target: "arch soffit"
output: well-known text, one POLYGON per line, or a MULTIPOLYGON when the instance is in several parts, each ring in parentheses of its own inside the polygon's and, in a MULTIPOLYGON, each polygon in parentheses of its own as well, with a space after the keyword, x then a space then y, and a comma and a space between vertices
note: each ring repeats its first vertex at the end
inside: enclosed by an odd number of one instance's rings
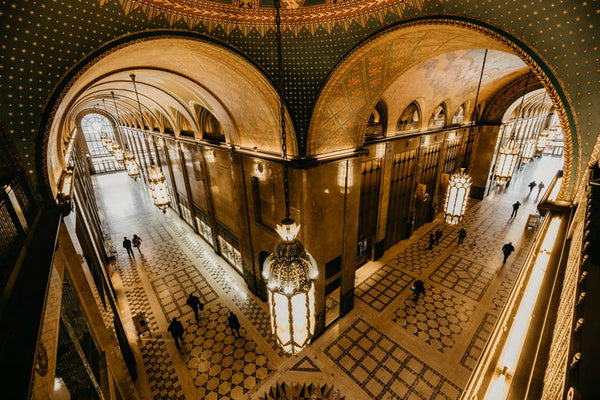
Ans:
MULTIPOLYGON (((214 97, 220 100, 233 122, 233 129, 240 140, 233 145, 248 148, 256 148, 260 151, 276 154, 280 154, 279 97, 273 85, 259 69, 240 55, 224 47, 195 36, 173 35, 161 33, 156 36, 138 38, 123 44, 124 39, 120 39, 121 44, 108 49, 87 64, 68 81, 61 91, 55 94, 56 101, 48 107, 42 151, 42 173, 48 186, 54 191, 63 162, 60 153, 54 144, 58 142, 58 136, 65 124, 64 118, 75 100, 91 85, 103 77, 109 75, 106 71, 124 71, 139 68, 162 69, 174 71, 201 86, 205 89, 209 88, 214 97)), ((293 125, 287 112, 286 120, 289 131, 288 138, 288 149, 290 155, 294 156, 298 154, 293 125)), ((206 108, 214 112, 215 108, 210 106, 206 108)))
POLYGON ((370 111, 381 95, 385 82, 400 74, 406 66, 415 66, 408 58, 419 60, 457 49, 484 48, 517 54, 533 71, 535 76, 547 90, 558 114, 565 135, 564 174, 569 179, 563 179, 559 198, 572 198, 580 170, 577 158, 579 153, 579 135, 569 100, 554 73, 533 50, 517 39, 504 32, 478 21, 440 16, 432 16, 408 21, 378 33, 351 51, 332 71, 322 87, 313 107, 307 138, 307 155, 311 156, 358 147, 370 111))

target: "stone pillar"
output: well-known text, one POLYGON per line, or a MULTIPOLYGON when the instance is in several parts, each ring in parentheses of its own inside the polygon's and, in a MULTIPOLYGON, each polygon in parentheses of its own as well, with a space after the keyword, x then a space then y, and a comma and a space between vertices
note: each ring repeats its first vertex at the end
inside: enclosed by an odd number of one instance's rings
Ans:
POLYGON ((482 199, 484 198, 495 156, 495 152, 501 125, 484 125, 479 128, 480 130, 477 137, 477 141, 472 153, 470 165, 468 171, 472 178, 471 197, 482 199))

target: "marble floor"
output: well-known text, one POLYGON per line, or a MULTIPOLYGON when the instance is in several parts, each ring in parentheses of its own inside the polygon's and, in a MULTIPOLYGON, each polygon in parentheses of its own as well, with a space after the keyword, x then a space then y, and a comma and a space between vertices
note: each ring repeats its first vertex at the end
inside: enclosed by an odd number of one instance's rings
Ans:
POLYGON ((542 158, 523 168, 507 189, 490 195, 483 202, 473 201, 465 218, 458 227, 450 227, 437 220, 420 228, 410 239, 396 244, 379 261, 366 263, 357 271, 355 307, 349 314, 337 321, 299 355, 290 357, 281 352, 271 335, 266 305, 250 293, 239 274, 222 259, 173 212, 162 213, 153 207, 142 184, 131 181, 124 173, 98 176, 94 178, 102 218, 113 242, 117 258, 110 271, 118 297, 119 308, 136 355, 139 377, 135 383, 144 399, 257 399, 279 381, 333 385, 347 399, 457 399, 479 356, 525 258, 533 233, 524 228, 527 216, 535 212, 537 188, 529 197, 526 185, 533 179, 548 184, 563 161, 553 158, 542 158), (186 331, 182 351, 178 350, 166 329, 173 316, 180 318, 186 331), (122 237, 138 234, 143 240, 140 252, 130 259, 121 246, 122 237), (188 294, 194 292, 205 305, 198 323, 185 303, 188 294), (230 310, 237 314, 242 326, 240 338, 233 337, 227 328, 227 314, 230 310), (152 332, 137 337, 132 317, 143 312, 152 332), (416 278, 425 283, 426 294, 414 302, 409 287, 416 278), (444 232, 441 243, 428 251, 428 233, 439 228, 444 232), (511 240, 516 250, 503 267, 501 246, 511 240), (457 232, 462 225, 469 233, 463 244, 457 245, 457 232), (517 199, 523 204, 516 218, 510 218, 511 206, 517 199))

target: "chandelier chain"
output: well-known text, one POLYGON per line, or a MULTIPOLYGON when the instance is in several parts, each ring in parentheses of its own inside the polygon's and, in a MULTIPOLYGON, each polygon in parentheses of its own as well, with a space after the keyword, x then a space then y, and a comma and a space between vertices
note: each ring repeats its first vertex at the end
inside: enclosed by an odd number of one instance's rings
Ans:
POLYGON ((283 65, 282 42, 281 20, 280 9, 280 0, 275 0, 276 16, 276 35, 277 55, 278 77, 278 88, 280 101, 281 146, 283 162, 283 170, 284 190, 286 219, 290 220, 289 177, 287 159, 287 140, 285 118, 285 97, 283 81, 283 65))
MULTIPOLYGON (((132 80, 136 97, 138 108, 140 115, 140 119, 142 126, 142 131, 143 129, 144 121, 144 117, 143 115, 136 84, 135 78, 135 74, 131 73, 130 76, 131 80, 132 80)), ((155 164, 154 160, 147 136, 143 134, 144 139, 146 143, 146 145, 148 149, 148 153, 150 160, 151 167, 153 167, 155 164)))

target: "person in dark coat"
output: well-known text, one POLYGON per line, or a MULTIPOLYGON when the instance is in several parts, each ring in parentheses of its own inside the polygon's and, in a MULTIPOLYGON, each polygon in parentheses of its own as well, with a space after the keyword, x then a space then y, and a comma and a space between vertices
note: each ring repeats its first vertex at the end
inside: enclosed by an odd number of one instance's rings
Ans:
POLYGON ((175 342, 177 348, 180 349, 180 345, 179 341, 181 340, 183 342, 184 329, 183 326, 179 320, 175 317, 174 317, 169 325, 168 330, 171 334, 175 342))
POLYGON ((228 325, 232 332, 236 334, 236 337, 240 337, 239 328, 240 330, 240 323, 236 315, 232 312, 230 312, 228 318, 228 325))
POLYGON ((435 244, 438 245, 439 245, 439 242, 443 234, 443 232, 439 229, 437 229, 435 233, 435 244))
POLYGON ((521 203, 518 201, 512 205, 513 210, 511 216, 511 217, 515 217, 516 216, 520 206, 521 206, 521 203))
POLYGON ((142 239, 138 236, 135 234, 134 234, 132 239, 132 243, 133 247, 137 248, 141 255, 140 245, 141 246, 142 239))
POLYGON ((461 228, 458 232, 458 244, 462 244, 467 235, 467 231, 463 228, 461 228))
POLYGON ((515 250, 514 245, 513 247, 512 242, 509 242, 502 247, 502 251, 504 255, 503 264, 505 264, 508 258, 515 250))
POLYGON ((432 250, 435 242, 435 238, 433 233, 430 233, 429 236, 429 245, 428 250, 432 250))
POLYGON ((538 192, 537 197, 539 197, 541 193, 545 186, 543 182, 540 182, 538 185, 538 192))
POLYGON ((414 296, 413 300, 415 303, 419 300, 418 299, 421 294, 425 295, 425 291, 423 283, 421 280, 416 280, 411 287, 412 292, 413 290, 414 296))
POLYGON ((532 191, 537 185, 535 181, 533 181, 528 184, 529 189, 529 193, 530 195, 532 191))
POLYGON ((199 309, 201 312, 204 308, 203 304, 201 303, 199 298, 196 296, 192 294, 190 294, 186 302, 187 305, 191 307, 194 313, 196 321, 199 321, 199 317, 198 315, 199 309))
POLYGON ((126 237, 125 236, 123 242, 123 246, 127 251, 127 252, 130 257, 134 257, 134 254, 132 248, 132 242, 126 237))

